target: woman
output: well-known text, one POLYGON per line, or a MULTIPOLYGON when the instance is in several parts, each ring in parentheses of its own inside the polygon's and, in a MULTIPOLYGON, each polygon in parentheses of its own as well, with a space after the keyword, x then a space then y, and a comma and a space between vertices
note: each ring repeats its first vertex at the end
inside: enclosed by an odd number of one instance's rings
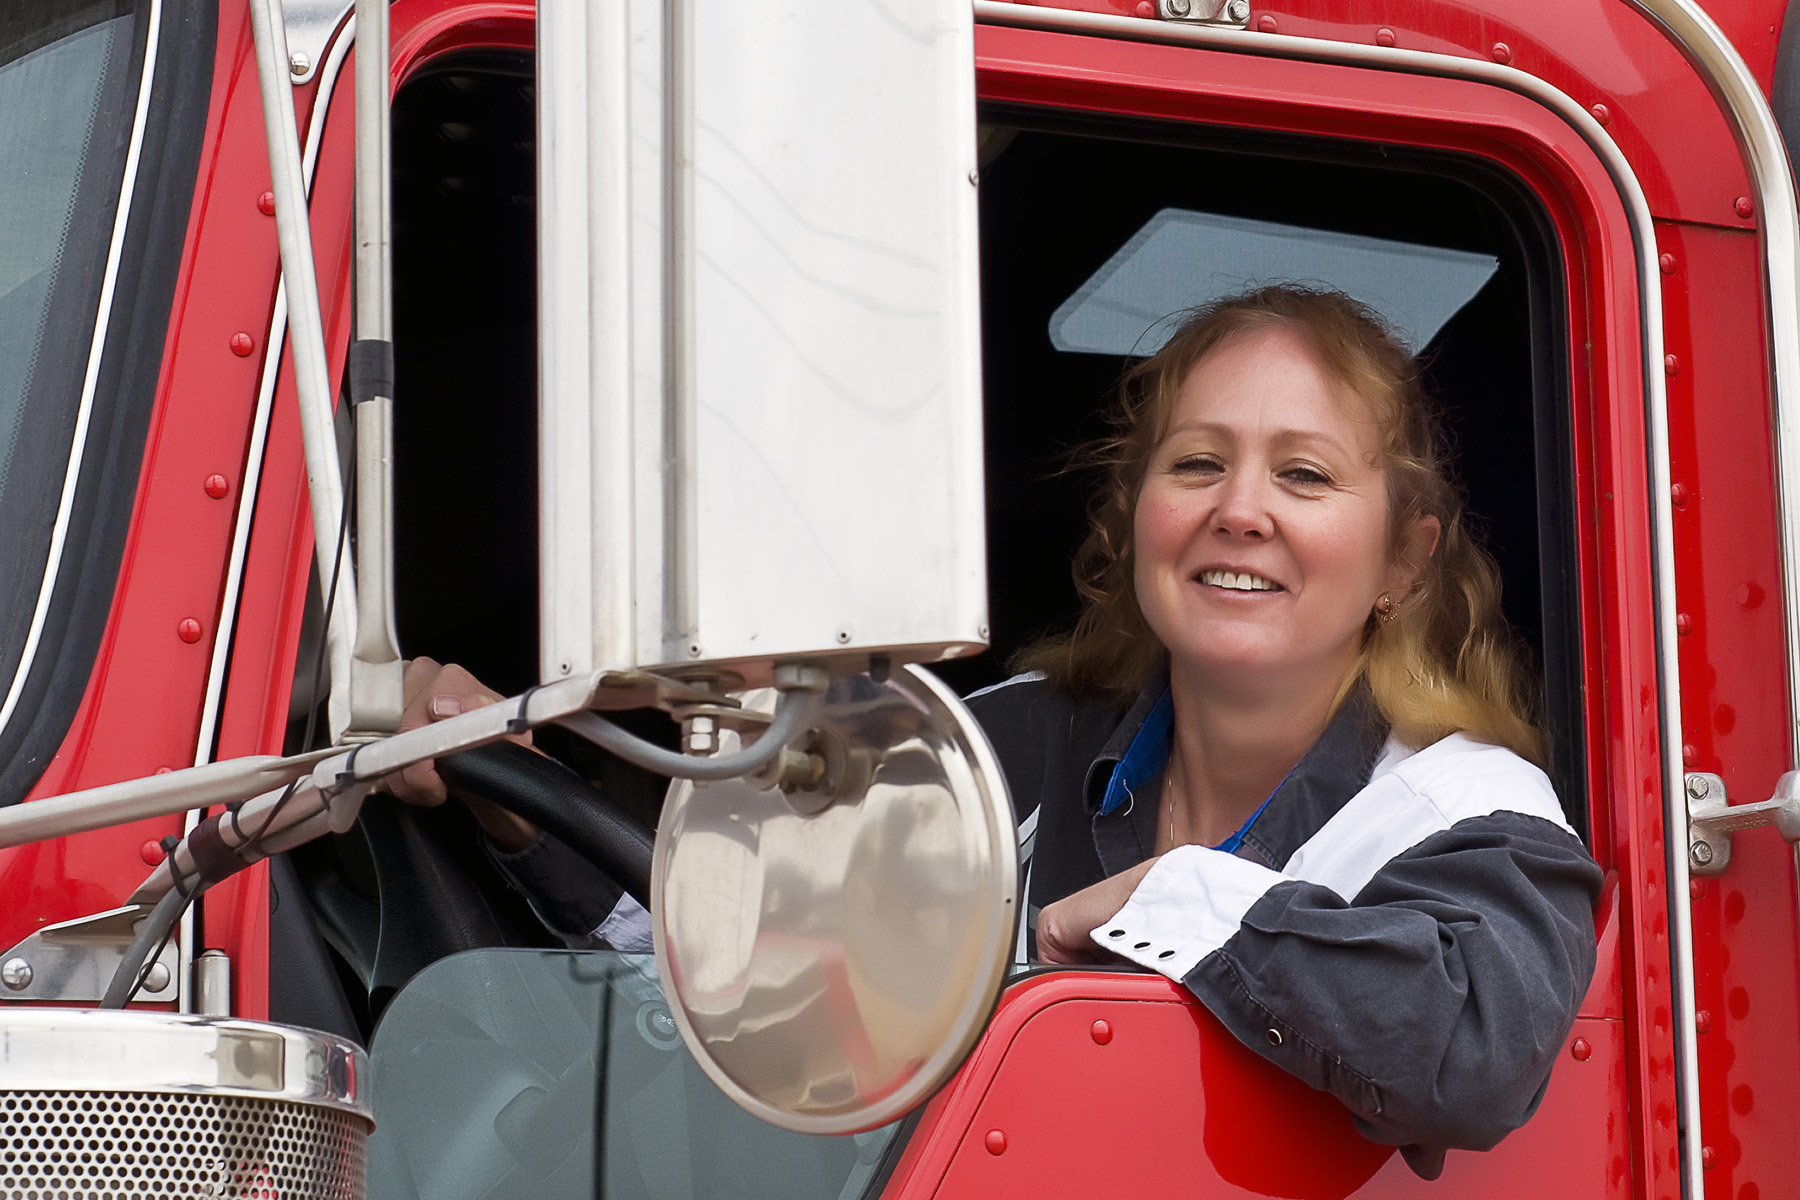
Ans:
POLYGON ((1366 1137, 1400 1147, 1416 1173, 1435 1178, 1448 1147, 1488 1148, 1533 1113, 1595 967, 1592 905, 1601 874, 1567 823, 1545 775, 1521 666, 1499 610, 1496 567, 1466 533, 1413 359, 1366 309, 1339 294, 1275 286, 1201 309, 1122 386, 1116 434, 1099 452, 1108 472, 1076 570, 1086 607, 1073 633, 1027 654, 1032 672, 969 698, 1001 758, 1020 813, 1039 812, 1027 893, 1039 959, 1055 965, 1127 959, 1183 983, 1249 1047, 1345 1103, 1366 1137))

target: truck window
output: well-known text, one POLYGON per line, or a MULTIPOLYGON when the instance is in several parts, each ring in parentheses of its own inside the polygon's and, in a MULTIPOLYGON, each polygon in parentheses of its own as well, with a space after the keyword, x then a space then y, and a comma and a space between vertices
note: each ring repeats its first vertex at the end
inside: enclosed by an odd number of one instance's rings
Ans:
POLYGON ((989 110, 981 134, 981 215, 991 653, 939 668, 964 692, 1007 677, 1007 659, 1032 640, 1071 623, 1079 608, 1068 565, 1083 535, 1091 478, 1065 469, 1071 449, 1104 433, 1101 409, 1131 356, 1150 353, 1167 337, 1167 313, 1266 282, 1330 282, 1385 310, 1419 350, 1430 390, 1444 407, 1475 526, 1502 567, 1505 613, 1541 664, 1554 779, 1578 830, 1588 826, 1581 750, 1572 499, 1560 259, 1545 217, 1519 184, 1471 160, 1355 145, 1011 110, 989 110))
POLYGON ((797 1134, 773 1127, 743 1111, 713 1085, 683 1045, 664 1001, 652 958, 617 954, 485 950, 450 957, 420 973, 391 1006, 370 1048, 377 1128, 369 1143, 369 1195, 380 1200, 569 1200, 782 1195, 797 1200, 848 1200, 878 1194, 904 1141, 904 1122, 848 1137, 797 1134))

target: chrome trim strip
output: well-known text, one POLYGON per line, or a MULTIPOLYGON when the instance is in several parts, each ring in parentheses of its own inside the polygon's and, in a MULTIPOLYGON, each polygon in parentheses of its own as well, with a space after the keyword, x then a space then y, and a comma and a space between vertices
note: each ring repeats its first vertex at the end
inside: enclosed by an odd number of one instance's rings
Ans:
POLYGON ((143 71, 119 196, 70 453, 39 594, 20 661, 0 709, 0 731, 4 730, 14 713, 33 664, 54 593, 65 546, 84 453, 124 241, 133 201, 160 44, 162 0, 148 0, 149 12, 143 71))
MULTIPOLYGON (((1655 591, 1657 664, 1660 687, 1659 719, 1676 1021, 1674 1032, 1681 1092, 1681 1126, 1685 1131, 1683 1183, 1691 1197, 1701 1195, 1700 1130, 1692 945, 1685 837, 1686 821, 1684 768, 1680 756, 1680 708, 1667 410, 1659 268, 1652 215, 1631 165, 1586 109, 1550 84, 1515 68, 1476 59, 1390 48, 1032 7, 988 0, 973 0, 977 22, 1152 43, 1188 45, 1217 51, 1470 80, 1504 88, 1548 108, 1579 133, 1607 169, 1626 209, 1638 258, 1638 296, 1643 335, 1643 362, 1652 541, 1657 570, 1655 591)), ((1744 81, 1750 77, 1716 28, 1686 0, 1626 0, 1651 17, 1695 61, 1681 38, 1694 31, 1724 44, 1708 43, 1714 61, 1734 62, 1744 81)), ((1785 266, 1789 292, 1786 329, 1795 330, 1792 255, 1785 266)), ((1787 229, 1794 227, 1791 180, 1784 194, 1787 229)), ((1796 587, 1789 586, 1790 648, 1793 643, 1796 587)), ((1783 212, 1783 206, 1770 207, 1765 186, 1764 214, 1783 212)), ((1794 456, 1783 456, 1800 470, 1800 439, 1794 456)), ((1799 550, 1787 556, 1790 567, 1800 563, 1799 550)), ((1785 441, 1799 431, 1787 430, 1777 419, 1785 441)), ((1791 540, 1796 531, 1784 520, 1784 534, 1791 540)), ((1760 103, 1760 94, 1750 79, 1749 93, 1760 103)), ((1785 158, 1778 155, 1781 174, 1786 177, 1785 158)), ((1782 494, 1800 498, 1800 486, 1782 494)), ((1791 647, 1789 663, 1800 663, 1791 647)), ((1765 104, 1761 111, 1774 132, 1765 104)), ((1800 377, 1779 372, 1777 379, 1800 377)))
MULTIPOLYGON (((195 766, 211 763, 222 699, 225 671, 235 630, 247 549, 282 353, 265 353, 251 435, 240 483, 227 574, 216 621, 194 758, 195 766)), ((302 170, 303 184, 310 194, 325 121, 342 64, 354 40, 355 21, 352 15, 328 53, 314 97, 302 170)), ((196 961, 195 910, 191 905, 181 918, 179 929, 178 1011, 193 1012, 190 964, 196 961)), ((265 347, 281 347, 287 320, 287 286, 284 277, 279 280, 265 347)), ((191 810, 184 820, 184 836, 192 832, 202 815, 200 810, 191 810)))

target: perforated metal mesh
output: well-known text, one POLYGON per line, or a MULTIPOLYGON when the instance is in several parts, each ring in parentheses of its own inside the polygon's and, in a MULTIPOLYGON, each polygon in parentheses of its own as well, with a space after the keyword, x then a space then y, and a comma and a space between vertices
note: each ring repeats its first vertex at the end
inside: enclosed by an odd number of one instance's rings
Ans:
POLYGON ((220 1096, 132 1092, 0 1091, 0 1200, 136 1200, 177 1197, 192 1200, 365 1200, 367 1123, 355 1116, 332 1109, 288 1102, 220 1096))

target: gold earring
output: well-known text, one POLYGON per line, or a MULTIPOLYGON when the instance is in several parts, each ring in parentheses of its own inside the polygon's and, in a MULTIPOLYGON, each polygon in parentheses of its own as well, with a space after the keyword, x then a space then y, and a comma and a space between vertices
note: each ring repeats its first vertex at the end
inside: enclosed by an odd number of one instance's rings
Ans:
POLYGON ((1395 602, 1389 593, 1383 592, 1376 602, 1376 611, 1384 623, 1390 623, 1395 617, 1395 602))

